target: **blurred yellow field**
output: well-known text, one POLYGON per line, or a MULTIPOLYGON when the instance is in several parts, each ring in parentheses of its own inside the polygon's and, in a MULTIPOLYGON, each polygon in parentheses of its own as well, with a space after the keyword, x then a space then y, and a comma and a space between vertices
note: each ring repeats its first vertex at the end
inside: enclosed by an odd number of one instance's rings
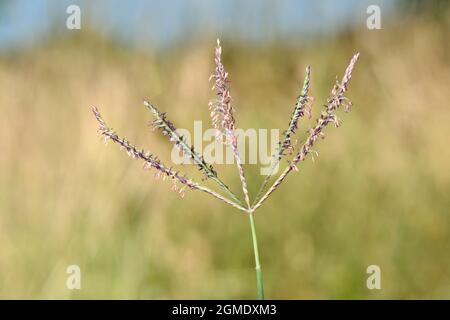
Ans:
MULTIPOLYGON (((97 126, 90 107, 98 106, 108 123, 133 142, 169 161, 171 149, 164 136, 148 127, 151 116, 142 105, 142 98, 150 99, 180 127, 191 129, 195 119, 209 124, 208 101, 214 96, 208 79, 213 70, 215 37, 184 44, 167 52, 135 50, 120 45, 91 30, 49 40, 43 45, 0 55, 0 298, 61 298, 238 299, 255 297, 254 264, 248 222, 245 215, 199 192, 188 192, 183 200, 170 190, 171 185, 155 179, 111 143, 105 146, 96 134, 97 126), (66 290, 67 269, 68 265, 79 265, 82 271, 82 290, 66 290)), ((348 93, 354 104, 351 114, 340 113, 343 124, 339 129, 326 128, 327 138, 317 143, 318 158, 305 160, 256 214, 261 259, 264 272, 266 296, 275 299, 353 298, 450 298, 450 185, 449 110, 450 54, 448 43, 448 23, 425 16, 373 31, 362 29, 350 30, 330 39, 317 39, 307 43, 279 43, 256 47, 231 39, 223 39, 225 64, 230 74, 238 128, 285 128, 302 83, 305 66, 312 65, 311 95, 315 97, 313 115, 318 116, 337 75, 341 75, 353 53, 359 51, 361 56, 348 93), (366 268, 376 264, 382 269, 382 290, 368 290, 366 268)), ((235 166, 219 165, 220 174, 234 190, 241 191, 235 166)), ((258 165, 246 165, 250 194, 254 196, 262 179, 258 165)), ((304 139, 313 119, 300 122, 299 140, 304 139)), ((201 176, 192 165, 182 168, 199 180, 201 176)))

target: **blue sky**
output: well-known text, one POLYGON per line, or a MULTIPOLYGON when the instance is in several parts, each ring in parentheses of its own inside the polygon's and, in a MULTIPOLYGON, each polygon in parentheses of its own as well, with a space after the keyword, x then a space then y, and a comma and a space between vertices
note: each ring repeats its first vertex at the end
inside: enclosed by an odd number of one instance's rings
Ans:
POLYGON ((18 0, 0 0, 0 47, 6 49, 38 43, 40 39, 54 33, 70 32, 66 29, 65 22, 67 17, 66 8, 72 4, 80 5, 82 17, 82 28, 88 26, 130 45, 145 47, 162 47, 173 44, 183 39, 208 35, 215 35, 223 37, 233 37, 240 40, 251 41, 288 38, 293 35, 303 36, 332 33, 349 26, 365 27, 366 7, 371 4, 379 4, 383 13, 392 11, 392 1, 378 0, 323 0, 319 1, 273 0, 218 0, 214 1, 202 0, 173 0, 167 1, 145 0, 18 0))

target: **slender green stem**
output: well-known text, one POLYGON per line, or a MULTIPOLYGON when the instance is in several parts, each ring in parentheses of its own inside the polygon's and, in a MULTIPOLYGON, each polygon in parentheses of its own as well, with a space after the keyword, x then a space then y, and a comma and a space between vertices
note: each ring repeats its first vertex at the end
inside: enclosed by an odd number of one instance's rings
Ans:
POLYGON ((264 293, 263 282, 261 266, 260 264, 259 257, 258 245, 257 240, 255 224, 254 220, 253 211, 249 211, 249 217, 252 235, 253 249, 254 250, 255 262, 256 279, 257 285, 257 291, 258 299, 260 300, 264 300, 264 293))

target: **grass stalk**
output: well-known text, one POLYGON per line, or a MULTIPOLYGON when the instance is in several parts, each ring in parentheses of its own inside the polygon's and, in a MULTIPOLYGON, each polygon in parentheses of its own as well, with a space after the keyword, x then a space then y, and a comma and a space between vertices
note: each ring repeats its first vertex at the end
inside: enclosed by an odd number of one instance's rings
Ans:
POLYGON ((215 52, 216 71, 211 77, 214 83, 217 98, 209 103, 213 127, 216 129, 216 137, 226 145, 231 145, 238 170, 245 199, 246 207, 218 176, 212 166, 206 162, 201 153, 197 152, 193 146, 189 146, 183 137, 176 130, 175 126, 167 118, 165 113, 161 113, 157 108, 145 100, 144 105, 152 112, 155 118, 153 122, 155 128, 159 129, 193 162, 206 177, 215 181, 222 190, 226 192, 230 199, 203 185, 192 180, 171 167, 164 165, 156 156, 139 149, 123 138, 119 137, 104 121, 96 107, 91 108, 99 126, 99 133, 107 140, 111 140, 121 146, 129 156, 144 161, 144 168, 156 170, 155 174, 156 178, 162 177, 171 179, 173 184, 172 189, 184 197, 184 189, 199 190, 237 209, 247 213, 249 217, 254 255, 257 290, 257 299, 264 300, 264 287, 254 217, 254 213, 282 183, 291 171, 298 171, 297 165, 311 153, 316 153, 312 148, 317 140, 324 137, 323 129, 333 122, 337 128, 341 123, 336 114, 337 109, 343 107, 346 112, 352 105, 350 100, 344 96, 351 78, 353 69, 359 57, 359 52, 353 56, 345 72, 341 82, 336 82, 320 116, 317 120, 317 124, 308 131, 308 135, 302 147, 298 149, 296 154, 289 164, 268 190, 263 194, 270 179, 282 158, 291 153, 294 148, 293 137, 296 133, 299 119, 306 114, 310 115, 310 108, 309 103, 312 99, 308 96, 310 80, 310 67, 306 68, 304 81, 302 90, 292 113, 287 130, 283 134, 283 139, 275 156, 275 161, 268 176, 264 180, 251 206, 242 160, 239 154, 235 129, 234 109, 231 102, 229 79, 221 60, 222 49, 218 40, 215 52))
POLYGON ((257 296, 259 300, 264 300, 264 290, 262 272, 259 256, 258 244, 257 240, 256 229, 254 219, 254 215, 253 211, 250 210, 248 216, 249 214, 249 218, 252 236, 253 249, 254 253, 255 263, 256 281, 257 285, 257 296))

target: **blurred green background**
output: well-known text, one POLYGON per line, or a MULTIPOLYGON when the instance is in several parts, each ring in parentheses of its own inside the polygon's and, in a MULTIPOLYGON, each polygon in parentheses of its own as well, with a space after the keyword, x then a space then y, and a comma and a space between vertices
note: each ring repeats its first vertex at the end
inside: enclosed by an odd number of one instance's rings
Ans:
MULTIPOLYGON (((365 21, 368 2, 350 1, 339 2, 321 1, 314 5, 303 1, 219 2, 207 5, 198 1, 172 2, 169 9, 160 2, 146 2, 140 13, 128 14, 127 8, 143 6, 142 1, 81 3, 82 30, 65 30, 67 1, 0 1, 0 298, 13 298, 226 299, 255 298, 254 264, 248 220, 245 215, 199 192, 189 192, 182 200, 170 190, 170 183, 156 180, 111 143, 106 147, 96 136, 97 126, 88 107, 98 105, 108 123, 133 142, 170 162, 171 145, 157 132, 152 133, 147 125, 151 118, 142 105, 142 98, 150 99, 180 127, 192 129, 194 120, 203 120, 204 128, 210 123, 207 102, 214 97, 207 79, 212 72, 215 38, 221 37, 225 64, 230 74, 238 128, 286 128, 307 64, 312 66, 313 115, 317 117, 337 75, 341 76, 353 52, 361 53, 348 94, 355 106, 349 114, 339 114, 344 123, 339 129, 327 128, 327 137, 314 148, 321 154, 314 163, 308 158, 255 215, 267 298, 283 299, 450 298, 450 148, 450 100, 449 7, 446 1, 380 3, 382 11, 382 30, 367 30, 365 21), (81 290, 66 289, 66 267, 75 264, 81 267, 81 290), (382 273, 382 290, 367 290, 368 265, 379 265, 382 273)), ((235 166, 218 166, 221 177, 240 195, 240 184, 235 166)), ((262 180, 257 165, 245 165, 252 197, 262 180)), ((314 122, 301 120, 299 140, 314 122)), ((198 181, 201 177, 191 168, 185 167, 198 181)))

